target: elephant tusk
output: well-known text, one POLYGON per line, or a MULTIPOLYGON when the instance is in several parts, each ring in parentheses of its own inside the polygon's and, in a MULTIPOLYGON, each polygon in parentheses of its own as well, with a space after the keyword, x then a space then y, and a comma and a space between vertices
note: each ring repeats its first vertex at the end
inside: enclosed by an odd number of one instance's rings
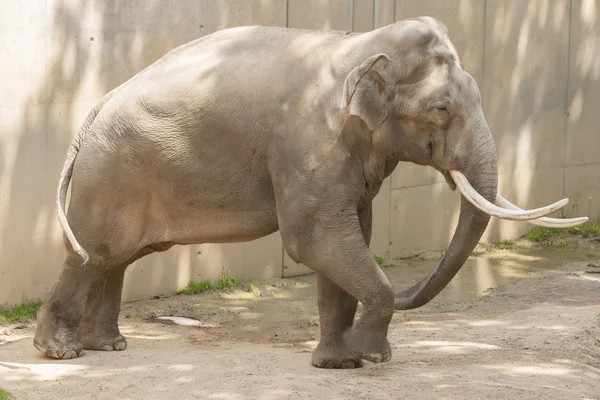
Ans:
MULTIPOLYGON (((587 217, 582 217, 563 219, 542 217, 538 219, 528 220, 528 222, 534 225, 546 227, 566 228, 570 227, 574 227, 582 224, 588 221, 590 219, 587 217)), ((497 194, 496 201, 495 203, 500 207, 512 210, 518 211, 522 211, 522 209, 512 203, 499 194, 497 194)))
POLYGON ((455 170, 450 170, 450 173, 457 186, 464 197, 477 208, 489 215, 504 219, 516 221, 537 219, 544 216, 555 212, 568 204, 568 199, 563 199, 555 203, 545 207, 529 210, 512 210, 499 207, 488 201, 475 190, 464 175, 460 172, 455 170))

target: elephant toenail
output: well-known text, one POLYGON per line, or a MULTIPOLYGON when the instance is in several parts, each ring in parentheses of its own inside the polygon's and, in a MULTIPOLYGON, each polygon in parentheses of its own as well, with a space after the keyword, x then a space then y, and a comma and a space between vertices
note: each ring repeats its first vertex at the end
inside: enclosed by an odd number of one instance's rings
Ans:
POLYGON ((343 363, 341 367, 344 369, 350 369, 355 368, 355 364, 354 361, 347 361, 343 363))
POLYGON ((114 348, 115 350, 120 351, 126 350, 127 346, 127 342, 123 341, 119 342, 114 346, 114 348))
POLYGON ((77 352, 74 350, 68 350, 63 354, 62 359, 73 359, 78 357, 77 352))
POLYGON ((113 346, 112 345, 106 344, 101 347, 101 350, 106 351, 111 351, 113 350, 113 346))

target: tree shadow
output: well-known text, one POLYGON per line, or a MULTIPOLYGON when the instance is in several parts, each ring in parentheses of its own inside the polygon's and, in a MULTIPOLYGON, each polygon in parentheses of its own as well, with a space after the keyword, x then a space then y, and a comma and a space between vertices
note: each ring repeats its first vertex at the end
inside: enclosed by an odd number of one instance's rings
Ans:
MULTIPOLYGON (((55 215, 55 190, 67 147, 87 113, 101 97, 176 46, 226 27, 257 24, 326 29, 369 30, 403 18, 426 14, 439 18, 447 25, 465 66, 477 80, 483 95, 484 110, 499 150, 501 191, 523 207, 540 206, 567 195, 573 200, 565 215, 599 215, 600 178, 596 148, 594 94, 600 77, 596 38, 598 11, 594 2, 560 0, 554 5, 547 1, 412 0, 408 1, 338 0, 334 2, 295 0, 255 0, 243 2, 171 1, 122 2, 118 1, 65 2, 41 0, 18 3, 2 21, 2 47, 13 64, 4 65, 5 76, 15 76, 15 83, 8 82, 0 96, 0 256, 2 260, 0 303, 15 303, 28 298, 42 297, 54 282, 63 259, 62 234, 55 215)), ((450 192, 437 171, 401 163, 375 201, 372 251, 394 257, 447 246, 458 217, 459 194, 450 192)), ((155 254, 138 261, 126 272, 125 301, 161 293, 171 293, 191 280, 215 279, 228 267, 236 277, 246 278, 249 270, 265 277, 282 276, 281 266, 290 261, 283 252, 278 233, 253 243, 180 247, 163 254, 155 254)), ((483 239, 494 240, 516 237, 531 227, 524 223, 504 222, 493 219, 483 239)))
MULTIPOLYGON (((2 97, 0 114, 4 122, 0 127, 1 180, 0 255, 2 259, 0 303, 16 303, 29 298, 42 297, 53 285, 64 257, 62 232, 56 218, 55 201, 58 179, 69 144, 87 114, 102 96, 177 46, 224 28, 251 24, 272 25, 286 25, 286 4, 270 0, 254 0, 236 4, 232 9, 228 2, 169 1, 123 2, 110 0, 85 2, 33 1, 8 7, 15 15, 7 15, 1 26, 4 46, 15 61, 14 73, 25 83, 21 88, 8 86, 7 95, 2 97), (22 72, 18 72, 21 62, 37 63, 22 72), (31 89, 24 94, 22 88, 31 89)), ((271 237, 262 241, 275 244, 274 255, 261 258, 255 255, 264 253, 264 244, 259 252, 246 244, 213 246, 211 253, 220 255, 219 263, 201 260, 198 255, 205 247, 195 246, 142 259, 128 270, 124 298, 137 298, 160 292, 172 292, 192 278, 214 278, 241 258, 260 265, 265 275, 275 276, 281 260, 281 246, 271 237)))

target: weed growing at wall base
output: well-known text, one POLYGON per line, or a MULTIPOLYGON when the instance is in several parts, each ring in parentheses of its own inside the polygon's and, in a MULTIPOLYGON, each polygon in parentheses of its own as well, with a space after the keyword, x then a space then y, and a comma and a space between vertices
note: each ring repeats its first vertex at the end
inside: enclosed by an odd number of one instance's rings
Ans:
POLYGON ((15 399, 13 395, 9 392, 4 389, 0 388, 0 400, 13 400, 15 399))
POLYGON ((199 282, 191 282, 184 288, 179 291, 180 294, 192 295, 207 292, 214 292, 218 291, 223 292, 229 292, 235 290, 241 290, 255 293, 257 291, 255 282, 253 281, 244 282, 236 279, 231 276, 229 271, 222 274, 218 281, 214 282, 207 281, 199 282))
POLYGON ((596 221, 589 223, 576 227, 569 228, 569 233, 577 235, 580 235, 585 238, 596 237, 600 237, 600 219, 596 220, 596 221))
MULTIPOLYGON (((42 300, 36 300, 34 301, 29 301, 13 307, 0 307, 0 323, 11 323, 24 322, 31 319, 34 319, 42 303, 42 300)), ((0 396, 0 400, 2 399, 0 396)))
POLYGON ((527 240, 534 242, 544 242, 556 238, 563 239, 566 233, 576 236, 580 236, 584 238, 599 237, 600 235, 600 219, 575 227, 569 228, 554 228, 538 227, 527 233, 523 237, 527 240))

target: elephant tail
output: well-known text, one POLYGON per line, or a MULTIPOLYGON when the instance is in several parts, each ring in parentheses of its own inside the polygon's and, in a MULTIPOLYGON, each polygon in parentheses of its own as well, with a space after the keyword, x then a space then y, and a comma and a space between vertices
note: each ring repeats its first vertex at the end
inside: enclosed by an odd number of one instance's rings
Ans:
MULTIPOLYGON (((82 265, 86 265, 89 260, 89 256, 87 252, 79 243, 75 237, 69 225, 66 215, 65 206, 68 189, 76 157, 79 151, 79 145, 74 141, 71 145, 68 151, 66 160, 61 173, 59 181, 57 198, 58 214, 58 218, 61 226, 66 236, 76 253, 80 255, 83 261, 82 265)), ((79 139, 79 134, 76 139, 79 139)))
POLYGON ((81 245, 77 240, 67 220, 65 204, 69 185, 72 175, 76 158, 78 154, 84 138, 87 132, 98 114, 111 95, 110 93, 97 105, 90 112, 82 125, 68 150, 66 158, 59 180, 57 198, 57 203, 58 219, 66 237, 75 251, 82 259, 82 265, 86 265, 89 260, 89 254, 81 245))

